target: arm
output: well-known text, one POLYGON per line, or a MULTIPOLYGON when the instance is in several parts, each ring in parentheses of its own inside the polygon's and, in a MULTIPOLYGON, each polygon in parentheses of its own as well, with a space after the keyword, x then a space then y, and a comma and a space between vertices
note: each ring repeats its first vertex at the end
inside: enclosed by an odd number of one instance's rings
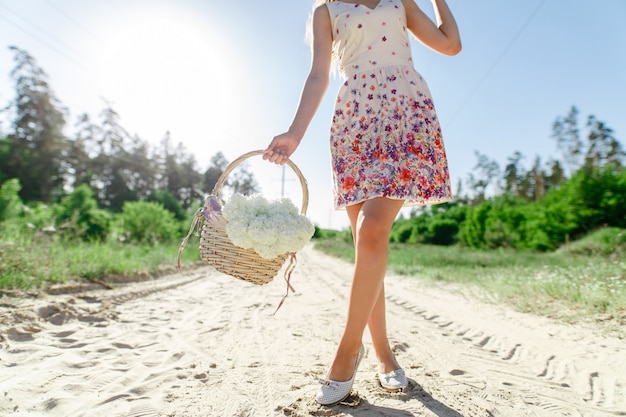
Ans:
POLYGON ((332 28, 329 14, 325 5, 321 5, 314 10, 313 21, 313 45, 311 69, 304 85, 296 112, 292 123, 287 132, 273 138, 270 144, 263 154, 263 158, 277 164, 284 164, 297 148, 317 110, 329 85, 329 76, 332 53, 332 28))
POLYGON ((411 33, 421 42, 425 45, 434 50, 445 55, 455 55, 461 51, 461 42, 458 28, 455 20, 445 0, 432 0, 435 12, 437 24, 433 23, 416 4, 413 0, 402 0, 406 12, 407 22, 407 26, 411 33))

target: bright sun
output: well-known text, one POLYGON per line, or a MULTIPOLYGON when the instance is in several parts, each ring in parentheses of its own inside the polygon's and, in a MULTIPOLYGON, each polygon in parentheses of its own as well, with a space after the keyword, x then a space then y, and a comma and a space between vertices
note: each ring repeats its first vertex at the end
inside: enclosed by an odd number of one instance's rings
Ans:
POLYGON ((190 125, 201 120, 216 127, 222 124, 229 124, 235 97, 232 87, 240 66, 231 45, 225 45, 219 35, 213 32, 210 22, 202 21, 189 13, 174 6, 165 9, 156 7, 147 9, 137 9, 136 13, 107 24, 106 40, 102 49, 97 52, 97 75, 94 80, 103 97, 110 101, 122 118, 132 123, 131 129, 141 130, 140 136, 152 141, 161 139, 167 130, 171 130, 175 141, 191 142, 199 139, 191 136, 204 134, 196 130, 192 132, 181 127, 186 119, 190 125))

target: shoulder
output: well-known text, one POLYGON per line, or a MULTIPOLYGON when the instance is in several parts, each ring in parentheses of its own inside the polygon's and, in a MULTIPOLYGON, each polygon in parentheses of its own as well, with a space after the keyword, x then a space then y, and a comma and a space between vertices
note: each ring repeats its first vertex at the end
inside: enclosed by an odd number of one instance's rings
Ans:
POLYGON ((320 4, 319 4, 314 7, 314 15, 317 14, 328 14, 330 11, 334 2, 324 2, 320 4))
POLYGON ((408 13, 413 13, 420 10, 417 4, 416 4, 414 0, 400 0, 407 14, 408 13))
POLYGON ((325 42, 325 38, 326 36, 330 37, 332 42, 332 24, 330 12, 327 7, 327 3, 323 3, 315 6, 309 20, 309 34, 314 45, 316 40, 325 42))
POLYGON ((415 0, 400 0, 404 8, 408 26, 412 30, 416 30, 418 26, 425 24, 425 22, 430 20, 428 17, 420 8, 416 3, 415 0))
POLYGON ((330 10, 332 2, 330 3, 326 2, 319 5, 314 8, 313 13, 313 22, 317 21, 320 23, 325 23, 330 22, 330 10))

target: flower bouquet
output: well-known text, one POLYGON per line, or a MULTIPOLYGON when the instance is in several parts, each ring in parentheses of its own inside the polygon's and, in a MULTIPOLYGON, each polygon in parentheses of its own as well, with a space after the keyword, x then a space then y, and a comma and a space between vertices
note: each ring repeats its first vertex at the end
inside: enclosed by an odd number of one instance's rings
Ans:
POLYGON ((222 215, 227 222, 226 227, 226 232, 234 245, 246 249, 252 249, 265 259, 273 259, 282 254, 299 252, 313 236, 315 229, 313 223, 305 216, 299 213, 295 205, 290 200, 285 198, 271 201, 258 194, 246 196, 236 193, 222 209, 222 215))

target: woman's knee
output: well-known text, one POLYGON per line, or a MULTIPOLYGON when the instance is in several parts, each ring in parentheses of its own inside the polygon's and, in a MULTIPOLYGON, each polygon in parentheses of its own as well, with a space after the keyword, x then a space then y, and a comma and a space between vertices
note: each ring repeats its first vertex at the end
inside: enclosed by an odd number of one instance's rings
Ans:
POLYGON ((359 216, 358 220, 360 228, 375 231, 379 231, 390 230, 393 223, 402 205, 402 201, 398 200, 393 200, 385 198, 375 198, 377 199, 370 200, 363 204, 359 211, 359 216))
POLYGON ((380 216, 376 216, 375 214, 363 214, 361 217, 357 227, 357 240, 359 244, 374 245, 386 244, 388 243, 391 226, 388 221, 380 216))

